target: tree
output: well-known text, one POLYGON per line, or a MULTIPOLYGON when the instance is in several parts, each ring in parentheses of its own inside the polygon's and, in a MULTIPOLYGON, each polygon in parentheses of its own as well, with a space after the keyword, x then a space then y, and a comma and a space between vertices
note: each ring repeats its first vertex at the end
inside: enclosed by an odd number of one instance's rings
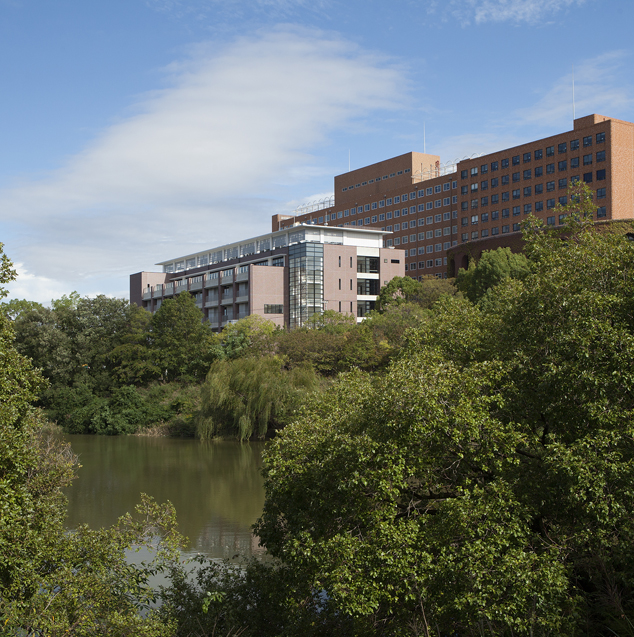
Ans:
MULTIPOLYGON (((126 515, 115 528, 95 531, 82 527, 70 533, 64 528, 65 502, 63 490, 72 480, 77 460, 68 446, 46 433, 46 424, 31 404, 47 383, 26 357, 16 351, 11 321, 5 313, 0 314, 0 624, 5 635, 143 635, 149 637, 166 637, 174 633, 174 621, 161 621, 151 606, 155 593, 149 584, 149 575, 172 567, 180 538, 176 532, 174 511, 171 506, 158 506, 146 497, 139 508, 140 520, 126 515), (160 538, 152 564, 137 566, 126 563, 125 551, 160 538)), ((16 276, 0 244, 0 286, 16 276)), ((0 299, 7 294, 0 288, 0 299)))
POLYGON ((454 295, 458 292, 452 280, 444 279, 428 276, 419 281, 411 277, 395 277, 381 288, 377 301, 377 310, 384 311, 389 307, 406 303, 415 303, 424 308, 429 308, 443 295, 454 295))
POLYGON ((195 303, 195 299, 188 292, 183 292, 173 299, 165 300, 152 319, 152 334, 151 338, 153 354, 164 379, 169 381, 177 379, 187 380, 204 378, 212 362, 222 356, 218 338, 211 330, 209 323, 203 321, 202 313, 195 303))
POLYGON ((527 226, 525 237, 531 269, 524 279, 506 278, 491 290, 484 306, 450 296, 439 300, 429 318, 410 334, 407 346, 384 375, 347 374, 297 422, 289 425, 269 447, 265 464, 266 503, 255 530, 270 553, 328 597, 343 616, 353 617, 358 634, 478 634, 515 635, 630 634, 634 612, 634 488, 634 248, 618 231, 597 232, 582 219, 572 220, 563 234, 527 226))
POLYGON ((227 358, 236 358, 243 355, 258 355, 270 353, 272 346, 272 338, 276 328, 275 323, 256 314, 252 314, 233 323, 229 323, 223 328, 220 338, 224 353, 227 358))
POLYGON ((289 371, 283 369, 281 361, 278 357, 247 357, 231 360, 219 360, 212 365, 202 389, 202 403, 198 433, 199 438, 210 438, 216 435, 236 436, 241 440, 247 440, 253 436, 263 439, 269 430, 274 430, 287 423, 309 393, 317 389, 319 383, 314 371, 310 366, 297 367, 289 371))
POLYGON ((484 296, 488 290, 492 288, 508 277, 520 279, 526 276, 529 271, 529 266, 525 255, 512 252, 509 247, 500 247, 495 250, 484 251, 476 265, 472 259, 468 270, 460 269, 456 278, 456 286, 462 292, 473 302, 476 302, 484 296))

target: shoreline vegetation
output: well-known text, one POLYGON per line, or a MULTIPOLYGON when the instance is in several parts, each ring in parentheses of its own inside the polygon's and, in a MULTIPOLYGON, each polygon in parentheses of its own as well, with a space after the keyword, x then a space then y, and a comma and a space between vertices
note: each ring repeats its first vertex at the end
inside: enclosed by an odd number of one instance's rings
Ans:
MULTIPOLYGON (((394 637, 439 635, 521 637, 634 635, 634 246, 620 226, 594 227, 592 197, 586 185, 571 188, 564 226, 550 228, 529 217, 524 226, 525 256, 503 250, 489 252, 458 274, 453 291, 424 304, 432 282, 396 281, 386 287, 378 312, 359 326, 327 313, 308 329, 281 333, 256 320, 234 325, 220 336, 206 332, 190 298, 182 295, 151 318, 121 304, 121 312, 98 312, 113 300, 68 298, 54 303, 51 311, 6 304, 0 319, 0 625, 5 635, 139 635, 149 637, 394 637), (270 436, 264 455, 265 504, 254 530, 271 559, 219 563, 200 557, 182 565, 174 507, 144 497, 136 511, 108 529, 65 529, 63 487, 72 481, 77 460, 68 447, 49 437, 37 401, 67 429, 105 434, 130 433, 149 421, 178 419, 212 437, 229 433, 241 439, 270 436), (125 550, 153 546, 150 563, 127 564, 125 550), (167 584, 153 588, 150 576, 164 574, 167 584)), ((0 265, 0 285, 16 276, 5 256, 0 265)))

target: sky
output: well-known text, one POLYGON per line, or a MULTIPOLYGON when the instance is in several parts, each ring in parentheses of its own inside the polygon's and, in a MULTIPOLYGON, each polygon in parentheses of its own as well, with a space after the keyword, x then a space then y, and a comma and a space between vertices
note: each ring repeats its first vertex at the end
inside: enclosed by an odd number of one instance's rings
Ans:
POLYGON ((290 214, 298 206, 332 194, 335 175, 411 151, 438 154, 442 162, 505 148, 572 128, 572 81, 574 72, 576 117, 597 113, 634 122, 634 2, 630 0, 363 0, 0 0, 0 238, 19 275, 9 286, 10 297, 45 302, 72 293, 128 298, 130 273, 161 270, 155 263, 269 232, 273 213, 290 214))

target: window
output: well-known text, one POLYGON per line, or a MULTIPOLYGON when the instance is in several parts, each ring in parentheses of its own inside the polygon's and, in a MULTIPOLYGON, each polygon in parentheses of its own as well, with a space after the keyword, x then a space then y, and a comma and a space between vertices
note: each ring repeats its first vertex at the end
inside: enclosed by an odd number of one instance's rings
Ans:
POLYGON ((488 182, 489 181, 485 180, 481 182, 481 190, 487 190, 488 188, 488 182))
POLYGON ((520 231, 520 224, 518 223, 514 223, 513 226, 513 231, 516 232, 520 231))
POLYGON ((592 154, 588 154, 583 156, 583 165, 592 165, 592 158, 593 158, 592 154))
POLYGON ((386 219, 388 220, 392 219, 392 212, 387 212, 386 215, 386 219))
POLYGON ((509 201, 509 197, 510 193, 508 191, 502 193, 502 201, 509 201))
POLYGON ((442 235, 442 228, 436 228, 434 232, 434 236, 437 237, 441 237, 442 235))
POLYGON ((561 171, 566 171, 567 169, 567 161, 565 160, 558 162, 558 170, 561 171))
POLYGON ((534 174, 536 178, 541 177, 543 174, 543 167, 539 166, 541 167, 536 167, 534 170, 534 174))
POLYGON ((372 202, 371 207, 372 210, 375 210, 377 207, 377 202, 372 202))
POLYGON ((523 173, 523 179, 526 180, 530 180, 531 178, 531 170, 529 169, 530 170, 525 170, 523 173))
POLYGON ((491 163, 491 171, 497 171, 498 169, 498 162, 496 161, 492 162, 491 163))
POLYGON ((555 225, 555 216, 550 216, 548 217, 547 218, 547 225, 555 225))
POLYGON ((515 182, 519 182, 520 180, 520 173, 518 172, 512 174, 512 181, 515 182))
POLYGON ((370 211, 370 206, 369 204, 365 204, 364 209, 365 213, 366 212, 370 211))
POLYGON ((442 203, 440 199, 436 200, 435 199, 434 206, 436 208, 441 207, 442 203))
POLYGON ((443 212, 443 221, 447 221, 450 220, 450 214, 449 212, 445 212, 444 214, 443 212))
POLYGON ((532 204, 529 203, 524 205, 524 214, 528 214, 532 212, 532 204))
POLYGON ((400 231, 400 223, 399 225, 398 223, 394 225, 394 230, 395 232, 400 231))
POLYGON ((606 157, 606 152, 604 151, 598 151, 596 154, 596 161, 598 162, 596 163, 605 161, 606 157))
POLYGON ((601 181, 606 179, 606 171, 607 170, 604 169, 596 171, 596 179, 597 181, 601 181))
POLYGON ((385 219, 385 215, 386 214, 382 213, 380 214, 379 215, 379 221, 384 221, 385 219))
POLYGON ((466 179, 468 176, 468 171, 466 170, 462 170, 461 173, 461 179, 466 179))
POLYGON ((559 197, 559 204, 563 206, 567 205, 568 201, 568 200, 567 196, 561 196, 563 197, 559 197))
POLYGON ((497 194, 495 194, 491 196, 491 202, 493 206, 499 202, 499 195, 497 194))
POLYGON ((543 184, 536 184, 535 187, 535 194, 542 194, 543 192, 543 184))
POLYGON ((502 217, 504 218, 508 218, 509 216, 510 211, 507 207, 506 209, 502 209, 502 217))
POLYGON ((498 235, 499 233, 499 228, 497 227, 495 227, 491 229, 491 235, 498 235))
POLYGON ((461 239, 464 243, 464 241, 468 241, 468 233, 462 233, 461 235, 461 239))
POLYGON ((576 140, 572 140, 570 143, 570 147, 571 151, 574 150, 578 150, 579 148, 579 141, 577 138, 576 140))
POLYGON ((488 236, 489 236, 489 230, 487 229, 483 229, 481 232, 481 237, 484 238, 488 236))
POLYGON ((393 212, 394 218, 396 218, 400 217, 400 209, 395 209, 393 212))
POLYGON ((499 179, 497 178, 492 178, 491 181, 491 188, 493 188, 498 187, 499 181, 499 179))
POLYGON ((530 197, 532 194, 532 189, 530 186, 523 188, 523 196, 526 197, 530 197))
POLYGON ((393 200, 394 204, 399 204, 400 202, 400 196, 394 196, 393 200))
POLYGON ((555 199, 548 199, 547 202, 547 209, 551 209, 555 207, 555 199))
POLYGON ((478 183, 476 182, 471 184, 471 192, 477 192, 478 190, 478 183))
POLYGON ((377 217, 375 214, 371 219, 372 223, 376 223, 377 221, 377 217))
POLYGON ((596 142, 597 144, 606 142, 605 141, 605 132, 601 132, 596 134, 596 142))
POLYGON ((434 250, 435 252, 439 252, 442 251, 442 243, 436 243, 434 246, 434 250))
POLYGON ((408 200, 408 194, 406 193, 407 194, 403 194, 401 198, 401 201, 404 202, 408 200))
POLYGON ((475 199, 471 200, 471 209, 477 209, 478 207, 478 199, 475 199))
POLYGON ((546 148, 546 156, 549 157, 554 156, 554 146, 550 146, 546 148))
POLYGON ((481 200, 481 206, 488 206, 488 197, 482 197, 481 200))
POLYGON ((509 225, 503 225, 502 228, 502 233, 509 233, 509 225))
POLYGON ((565 142, 558 144, 558 153, 561 154, 566 153, 567 151, 567 143, 565 142))
POLYGON ((509 179, 509 175, 503 175, 501 179, 502 186, 503 185, 507 185, 510 183, 509 179))
POLYGON ((487 213, 483 213, 481 216, 481 220, 483 223, 488 222, 489 216, 489 214, 487 213))
POLYGON ((501 168, 508 168, 509 166, 509 159, 505 159, 501 160, 501 168))
POLYGON ((606 207, 604 206, 597 208, 597 218, 602 218, 606 217, 606 207))
POLYGON ((461 220, 461 225, 463 226, 467 226, 469 221, 468 217, 462 217, 461 220))
POLYGON ((541 201, 535 203, 535 210, 536 212, 544 210, 543 209, 543 202, 541 201))
POLYGON ((520 197, 520 189, 516 189, 512 191, 513 200, 514 199, 519 199, 520 197))
POLYGON ((559 224, 563 224, 565 219, 567 215, 565 214, 560 214, 559 217, 559 224))
POLYGON ((471 234, 471 239, 473 240, 478 238, 478 231, 472 231, 471 234))
POLYGON ((426 219, 426 224, 428 225, 433 223, 433 218, 432 216, 428 216, 426 219))
POLYGON ((526 163, 530 162, 531 160, 531 153, 529 152, 523 154, 523 162, 526 163))
POLYGON ((587 136, 583 138, 583 146, 586 147, 591 147, 592 145, 592 136, 587 136))
POLYGON ((379 208, 381 208, 385 207, 385 201, 383 200, 381 200, 378 202, 379 208))
POLYGON ((514 206, 513 209, 513 216, 519 216, 520 214, 520 206, 514 206))
POLYGON ((470 170, 470 174, 472 177, 478 175, 478 168, 476 167, 472 167, 470 170))
POLYGON ((421 218, 418 219, 418 225, 420 226, 424 226, 425 224, 425 219, 421 217, 421 218))
POLYGON ((534 159, 537 160, 538 160, 542 159, 543 155, 543 150, 541 149, 534 151, 534 159))
POLYGON ((436 193, 440 193, 442 188, 441 189, 441 185, 436 185, 434 188, 434 192, 436 193))
POLYGON ((513 166, 521 164, 520 163, 520 156, 518 155, 512 157, 512 164, 513 166))
POLYGON ((425 208, 425 207, 424 203, 422 203, 418 205, 418 212, 424 212, 425 208))
POLYGON ((587 173, 584 173, 583 177, 583 181, 586 183, 592 183, 593 179, 593 173, 591 172, 587 173))
POLYGON ((597 199, 607 198, 606 197, 606 188, 598 188, 597 191, 597 199))
POLYGON ((558 180, 558 188, 561 189, 567 189, 568 184, 567 179, 568 178, 563 178, 558 180))
POLYGON ((462 187, 461 185, 461 195, 467 195, 468 193, 468 187, 467 185, 463 185, 462 187))
POLYGON ((574 157, 576 158, 571 158, 570 163, 571 168, 578 168, 579 166, 579 157, 574 157))
POLYGON ((267 314, 283 314, 283 305, 265 304, 264 307, 264 313, 267 314))
POLYGON ((391 206, 392 204, 392 198, 387 198, 386 200, 386 204, 387 206, 391 206))
POLYGON ((554 163, 552 163, 546 165, 546 172, 547 174, 551 174, 555 172, 555 167, 554 163))
POLYGON ((471 225, 478 225, 479 218, 478 215, 475 215, 471 216, 471 225))
POLYGON ((493 220, 497 220, 499 217, 499 211, 493 211, 491 214, 491 219, 493 220))

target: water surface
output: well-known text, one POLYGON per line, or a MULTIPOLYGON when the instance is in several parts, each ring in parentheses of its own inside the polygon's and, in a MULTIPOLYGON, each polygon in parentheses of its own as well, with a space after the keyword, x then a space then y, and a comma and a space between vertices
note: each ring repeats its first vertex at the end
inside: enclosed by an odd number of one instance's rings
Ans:
POLYGON ((68 435, 67 439, 80 459, 78 478, 67 491, 69 501, 67 525, 70 529, 83 522, 93 527, 109 526, 140 502, 140 493, 147 493, 160 502, 170 500, 176 508, 180 531, 189 538, 189 551, 202 553, 214 558, 231 557, 237 553, 244 555, 260 555, 264 552, 250 528, 262 511, 264 495, 260 472, 263 443, 212 442, 202 443, 198 441, 152 437, 68 435))

